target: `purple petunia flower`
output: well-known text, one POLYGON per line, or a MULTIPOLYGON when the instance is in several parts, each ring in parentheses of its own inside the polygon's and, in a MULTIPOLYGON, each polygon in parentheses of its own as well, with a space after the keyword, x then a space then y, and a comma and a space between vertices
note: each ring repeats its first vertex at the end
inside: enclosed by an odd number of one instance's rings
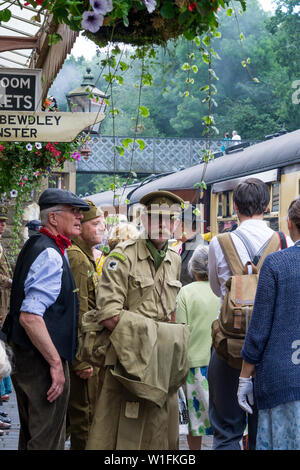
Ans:
POLYGON ((112 0, 90 0, 90 4, 94 11, 96 13, 104 16, 113 9, 112 0))
POLYGON ((81 25, 82 28, 89 31, 93 33, 97 32, 99 30, 103 23, 104 17, 101 15, 97 14, 93 11, 85 11, 82 16, 82 20, 81 25))
POLYGON ((147 9, 148 13, 152 13, 155 10, 156 6, 156 0, 142 0, 145 5, 147 9))

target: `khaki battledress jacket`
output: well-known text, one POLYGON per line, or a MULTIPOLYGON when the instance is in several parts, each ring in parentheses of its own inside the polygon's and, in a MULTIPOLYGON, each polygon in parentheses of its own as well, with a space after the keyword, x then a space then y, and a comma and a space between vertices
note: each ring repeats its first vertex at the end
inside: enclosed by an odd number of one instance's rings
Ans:
POLYGON ((6 287, 8 279, 12 279, 12 271, 8 260, 6 256, 4 248, 1 245, 0 254, 0 326, 3 325, 9 309, 10 295, 11 289, 6 287))
MULTIPOLYGON (((88 379, 81 379, 75 372, 90 367, 90 364, 82 361, 80 357, 76 356, 74 363, 69 365, 70 377, 70 394, 67 417, 68 427, 68 431, 71 437, 71 450, 84 450, 86 445, 89 431, 91 425, 95 407, 99 392, 100 385, 99 380, 99 369, 94 367, 94 373, 92 377, 88 379)), ((93 254, 92 249, 88 246, 83 241, 76 238, 72 241, 72 245, 67 251, 70 267, 75 281, 79 303, 78 332, 80 336, 80 330, 83 314, 96 306, 96 293, 99 281, 99 277, 96 271, 96 265, 93 254)))
POLYGON ((96 315, 99 323, 118 314, 120 319, 112 333, 108 333, 109 340, 105 361, 106 369, 103 387, 97 405, 87 445, 87 450, 124 450, 177 449, 179 439, 178 432, 179 424, 177 390, 185 380, 188 371, 187 352, 189 332, 187 326, 171 323, 175 309, 176 298, 180 285, 180 257, 173 249, 168 249, 164 258, 157 284, 141 304, 139 301, 145 292, 153 284, 155 275, 154 260, 146 244, 146 240, 141 238, 120 243, 106 259, 103 266, 103 271, 97 295, 96 315))

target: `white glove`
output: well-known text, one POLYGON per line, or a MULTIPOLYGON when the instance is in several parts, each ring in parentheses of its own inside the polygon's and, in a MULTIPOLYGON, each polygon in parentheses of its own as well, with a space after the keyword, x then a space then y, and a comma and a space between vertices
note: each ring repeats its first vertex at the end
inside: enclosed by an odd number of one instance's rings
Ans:
POLYGON ((252 414, 253 412, 252 408, 248 405, 254 405, 253 390, 253 386, 252 377, 248 378, 239 377, 239 385, 237 394, 239 406, 246 412, 252 414))

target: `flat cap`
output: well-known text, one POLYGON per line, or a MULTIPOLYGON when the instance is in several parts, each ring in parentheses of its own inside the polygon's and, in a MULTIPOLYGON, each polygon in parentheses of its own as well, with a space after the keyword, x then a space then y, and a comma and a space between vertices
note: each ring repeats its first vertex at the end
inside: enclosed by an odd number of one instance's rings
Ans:
POLYGON ((147 213, 156 213, 170 215, 179 215, 182 211, 182 204, 184 204, 184 200, 178 196, 171 192, 162 190, 158 190, 147 194, 142 197, 139 202, 146 207, 147 213))
POLYGON ((88 211, 90 207, 88 203, 83 200, 70 191, 69 190, 65 190, 53 188, 47 188, 41 195, 38 202, 41 210, 52 207, 59 204, 64 204, 69 205, 73 207, 76 207, 83 211, 88 211))
POLYGON ((32 220, 28 222, 27 221, 26 227, 30 230, 37 230, 42 226, 41 221, 37 220, 32 220))
POLYGON ((86 201, 89 205, 89 210, 87 211, 83 214, 83 218, 81 219, 81 223, 94 219, 100 216, 104 216, 104 215, 103 211, 90 200, 86 199, 85 198, 85 203, 86 201))
POLYGON ((6 206, 0 206, 0 220, 8 220, 8 210, 6 206))

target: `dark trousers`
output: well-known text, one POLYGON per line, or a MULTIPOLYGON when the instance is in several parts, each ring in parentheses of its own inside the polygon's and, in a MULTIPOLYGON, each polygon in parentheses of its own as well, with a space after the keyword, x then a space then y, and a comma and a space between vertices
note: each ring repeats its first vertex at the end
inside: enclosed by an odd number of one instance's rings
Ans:
MULTIPOLYGON (((240 370, 231 367, 224 361, 219 358, 213 348, 208 370, 209 398, 209 419, 214 432, 213 450, 242 450, 239 443, 242 438, 247 422, 247 417, 245 412, 240 408, 237 398, 237 394, 240 372, 240 370)), ((253 414, 248 416, 248 444, 249 450, 255 450, 258 412, 255 406, 252 406, 253 414)))
POLYGON ((50 366, 39 352, 31 350, 27 351, 21 349, 17 346, 13 344, 14 362, 14 369, 11 377, 15 390, 17 399, 20 423, 19 445, 18 450, 64 450, 65 440, 66 416, 67 406, 69 394, 69 374, 67 362, 63 361, 64 372, 66 380, 63 392, 54 402, 50 403, 47 399, 46 395, 51 385, 50 366))

